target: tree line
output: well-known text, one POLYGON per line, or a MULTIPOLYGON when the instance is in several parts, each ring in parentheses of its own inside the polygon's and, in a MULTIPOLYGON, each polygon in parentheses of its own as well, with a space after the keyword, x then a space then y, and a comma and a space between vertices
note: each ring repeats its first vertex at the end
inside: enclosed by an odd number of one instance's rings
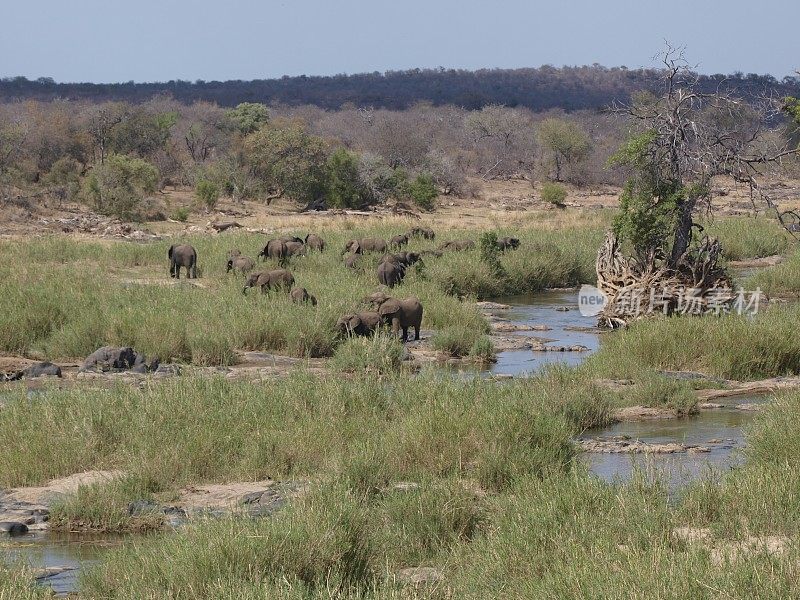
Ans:
MULTIPOLYGON (((0 101, 32 99, 43 100, 65 99, 93 101, 123 101, 139 103, 160 95, 167 95, 183 103, 206 101, 230 108, 244 102, 257 102, 269 105, 281 104, 290 106, 313 105, 330 110, 352 105, 397 110, 407 109, 422 101, 438 106, 452 105, 474 110, 497 104, 540 111, 560 108, 567 111, 601 109, 615 101, 628 102, 636 91, 660 92, 664 73, 659 69, 628 69, 624 67, 607 68, 599 65, 556 68, 546 65, 538 68, 466 70, 448 69, 424 69, 327 76, 299 76, 247 81, 174 81, 146 83, 59 83, 47 77, 30 80, 24 77, 0 78, 0 101)), ((745 98, 759 96, 769 89, 782 96, 800 96, 800 77, 786 77, 779 80, 770 75, 734 73, 730 74, 699 75, 697 79, 698 90, 711 93, 719 88, 735 90, 745 98)))

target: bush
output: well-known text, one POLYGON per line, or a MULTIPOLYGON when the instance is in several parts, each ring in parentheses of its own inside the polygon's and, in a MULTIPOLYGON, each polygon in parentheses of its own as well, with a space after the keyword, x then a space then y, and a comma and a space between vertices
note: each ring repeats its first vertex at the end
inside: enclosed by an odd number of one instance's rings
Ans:
POLYGON ((479 332, 467 327, 451 326, 435 332, 432 339, 432 344, 435 349, 455 357, 465 356, 469 354, 479 338, 486 336, 481 336, 479 332))
POLYGON ((220 197, 220 187, 215 183, 206 179, 202 179, 196 183, 196 194, 198 197, 204 204, 208 210, 212 210, 216 205, 220 197))
POLYGON ((340 147, 328 157, 326 164, 326 199, 329 206, 340 208, 359 208, 370 200, 368 192, 361 180, 359 172, 359 161, 357 156, 340 147))
POLYGON ((110 215, 126 220, 134 220, 142 217, 143 213, 142 203, 146 196, 155 192, 159 176, 157 168, 146 161, 136 157, 124 155, 112 155, 102 164, 95 166, 84 181, 83 192, 85 199, 94 209, 103 214, 110 215))
POLYGON ((187 222, 190 212, 187 207, 177 207, 170 217, 174 220, 181 222, 187 222))
POLYGON ((542 200, 559 207, 563 207, 567 194, 566 190, 562 185, 555 183, 547 182, 543 184, 541 194, 542 200))
POLYGON ((331 361, 333 369, 345 372, 372 372, 380 374, 384 374, 398 371, 402 364, 404 349, 396 337, 381 333, 379 333, 371 338, 351 338, 337 348, 331 361))
POLYGON ((487 363, 494 361, 496 357, 494 347, 491 340, 488 336, 482 335, 474 342, 469 352, 469 356, 481 362, 487 363))
POLYGON ((416 177, 413 181, 408 184, 407 188, 408 194, 417 205, 426 210, 432 210, 434 207, 434 201, 438 194, 433 178, 429 173, 422 173, 416 177))

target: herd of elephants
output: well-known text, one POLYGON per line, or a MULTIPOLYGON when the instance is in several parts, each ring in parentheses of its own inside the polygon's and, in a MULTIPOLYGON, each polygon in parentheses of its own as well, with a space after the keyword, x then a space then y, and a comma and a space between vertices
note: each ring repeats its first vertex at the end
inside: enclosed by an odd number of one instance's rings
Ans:
MULTIPOLYGON (((412 238, 435 239, 435 231, 426 227, 414 227, 406 233, 396 235, 388 241, 377 238, 365 238, 347 241, 343 252, 345 266, 355 269, 360 256, 370 253, 384 253, 376 269, 377 280, 390 289, 402 282, 408 268, 422 261, 424 256, 440 256, 447 251, 461 251, 474 249, 474 240, 453 240, 441 244, 438 250, 426 250, 419 252, 401 250, 412 238)), ((414 328, 415 340, 419 340, 423 309, 421 302, 414 296, 396 300, 380 290, 364 298, 373 309, 344 315, 338 320, 337 327, 343 335, 370 336, 382 325, 390 326, 394 336, 401 332, 401 341, 407 341, 409 328, 414 328)), ((254 287, 259 287, 264 294, 278 289, 288 292, 292 302, 317 304, 316 298, 303 287, 296 287, 294 275, 285 268, 255 271, 256 260, 242 254, 238 248, 228 252, 227 271, 247 275, 243 293, 254 287)), ((261 260, 274 259, 284 268, 291 257, 303 255, 310 251, 324 252, 326 244, 320 236, 310 233, 303 239, 291 235, 269 240, 258 255, 261 260)), ((169 247, 170 277, 180 278, 180 269, 184 268, 188 278, 197 278, 197 251, 192 245, 180 244, 169 247)), ((497 250, 504 251, 519 248, 519 238, 503 237, 497 240, 497 250)))

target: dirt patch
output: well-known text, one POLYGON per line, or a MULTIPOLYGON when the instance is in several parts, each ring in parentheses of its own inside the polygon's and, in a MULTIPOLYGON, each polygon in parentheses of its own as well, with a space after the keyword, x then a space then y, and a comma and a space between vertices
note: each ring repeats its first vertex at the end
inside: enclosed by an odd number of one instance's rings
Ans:
POLYGON ((781 255, 774 255, 766 257, 746 259, 737 261, 730 261, 729 266, 733 268, 762 268, 775 266, 782 263, 785 259, 785 257, 781 255))
POLYGON ((683 416, 675 410, 666 408, 658 408, 642 406, 631 406, 618 409, 613 413, 613 418, 617 421, 623 422, 668 419, 674 419, 683 416))
POLYGON ((764 554, 775 557, 784 556, 789 550, 792 543, 788 537, 782 536, 749 536, 741 540, 725 540, 715 539, 711 530, 707 528, 680 527, 672 530, 672 538, 676 542, 692 546, 699 546, 708 550, 713 564, 719 566, 759 554, 764 554))

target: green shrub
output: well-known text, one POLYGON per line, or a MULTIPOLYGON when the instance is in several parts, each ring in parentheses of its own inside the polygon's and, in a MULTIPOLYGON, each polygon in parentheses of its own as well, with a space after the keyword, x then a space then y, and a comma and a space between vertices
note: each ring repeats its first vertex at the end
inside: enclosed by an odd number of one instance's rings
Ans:
POLYGON ((467 356, 481 337, 481 333, 469 327, 451 326, 436 331, 432 338, 432 344, 435 349, 439 351, 455 357, 467 356))
POLYGON ((95 166, 84 180, 83 193, 86 200, 94 209, 103 214, 112 215, 125 220, 140 219, 144 213, 142 202, 146 196, 155 192, 159 174, 157 168, 146 161, 136 157, 124 155, 110 155, 104 163, 95 166))
POLYGON ((208 210, 213 210, 217 203, 220 197, 220 187, 215 183, 206 179, 202 179, 196 183, 196 194, 208 210))
POLYGON ((345 372, 386 374, 398 371, 402 364, 404 352, 403 346, 395 336, 384 333, 377 333, 372 338, 354 337, 349 339, 337 347, 331 361, 331 366, 336 370, 345 372))
POLYGON ((426 210, 432 210, 434 207, 434 201, 438 194, 433 177, 428 173, 421 173, 412 181, 407 186, 407 190, 408 194, 417 205, 426 210))
POLYGON ((357 156, 342 148, 338 148, 328 156, 326 163, 326 199, 329 206, 340 208, 359 208, 369 201, 367 190, 361 180, 359 173, 359 160, 357 156))
POLYGON ((179 207, 174 210, 171 216, 172 219, 181 222, 186 222, 190 214, 190 211, 188 207, 179 207))
POLYGON ((541 196, 543 201, 559 207, 563 207, 567 194, 566 188, 558 183, 546 182, 542 185, 541 196))

